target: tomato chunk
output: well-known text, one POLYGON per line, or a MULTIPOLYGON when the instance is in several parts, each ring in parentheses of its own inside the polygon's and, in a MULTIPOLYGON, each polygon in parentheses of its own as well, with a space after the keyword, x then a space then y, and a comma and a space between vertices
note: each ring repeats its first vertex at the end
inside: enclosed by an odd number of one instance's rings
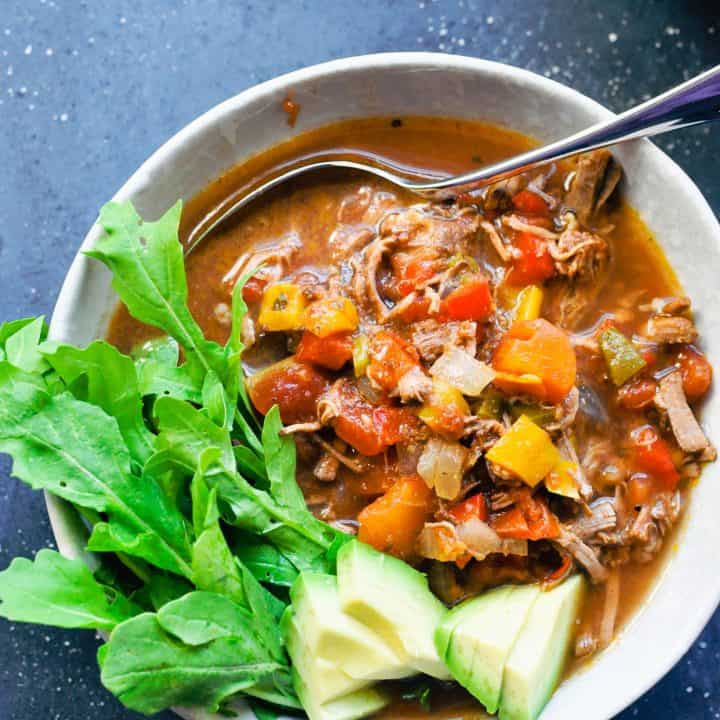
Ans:
POLYGON ((689 345, 686 345, 681 348, 677 356, 677 362, 679 366, 683 382, 683 388, 688 399, 697 399, 706 394, 709 389, 712 382, 712 367, 705 357, 701 352, 689 345))
POLYGON ((526 285, 540 283, 554 276, 555 272, 554 262, 548 248, 547 243, 537 236, 529 232, 522 231, 517 233, 513 244, 518 254, 508 275, 507 282, 514 285, 526 285))
POLYGON ((660 489, 672 492, 677 488, 680 478, 672 458, 668 444, 662 439, 655 428, 650 425, 642 425, 631 432, 632 456, 634 464, 638 469, 651 475, 658 482, 660 489))
POLYGON ((488 280, 485 276, 478 273, 468 278, 442 301, 440 314, 442 318, 452 320, 471 320, 480 322, 485 320, 492 314, 493 308, 492 298, 488 280))
POLYGON ((251 276, 247 281, 243 288, 242 295, 246 303, 250 304, 257 303, 261 300, 267 284, 267 280, 261 277, 255 276, 251 276))
POLYGON ((321 338, 308 331, 305 331, 297 348, 296 355, 298 360, 311 363, 332 370, 339 370, 352 358, 353 348, 353 340, 350 332, 345 332, 321 338))
MULTIPOLYGON (((495 370, 510 376, 528 376, 534 378, 533 383, 527 382, 526 393, 542 401, 557 403, 562 401, 576 382, 576 359, 574 349, 567 335, 564 331, 542 318, 532 321, 515 322, 501 340, 494 353, 492 363, 495 370)), ((495 384, 502 388, 500 384, 496 378, 495 384)))
POLYGON ((513 207, 520 212, 526 214, 547 215, 549 212, 549 207, 546 201, 538 194, 528 189, 525 189, 515 195, 512 200, 513 207))
POLYGON ((370 340, 369 349, 370 362, 366 372, 368 377, 387 392, 394 390, 403 376, 409 371, 420 366, 416 350, 401 337, 391 332, 382 330, 376 333, 370 340))
POLYGON ((532 494, 528 491, 517 492, 516 504, 510 509, 492 518, 491 525, 498 535, 505 538, 536 540, 555 538, 559 536, 560 532, 559 522, 542 497, 532 494))
POLYGON ((476 518, 483 521, 487 520, 488 514, 485 498, 480 492, 455 505, 447 512, 457 524, 476 518))
POLYGON ((355 385, 349 382, 344 382, 337 388, 338 415, 331 423, 337 435, 363 455, 373 456, 413 434, 417 425, 417 418, 407 409, 389 405, 374 405, 365 400, 360 394, 355 385))
POLYGON ((386 493, 364 508, 358 516, 359 528, 358 536, 361 541, 369 544, 379 550, 403 559, 411 558, 415 553, 415 543, 432 508, 433 493, 419 476, 401 477, 386 493))
POLYGON ((329 388, 330 382, 327 375, 311 366, 292 357, 272 365, 249 377, 246 382, 250 399, 257 410, 264 416, 276 403, 279 407, 281 418, 284 424, 291 424, 316 420, 316 406, 318 398, 329 388))
POLYGON ((404 297, 408 295, 421 284, 429 280, 436 274, 438 266, 437 254, 434 252, 421 250, 413 253, 395 253, 391 259, 393 274, 397 282, 396 289, 399 296, 404 297))

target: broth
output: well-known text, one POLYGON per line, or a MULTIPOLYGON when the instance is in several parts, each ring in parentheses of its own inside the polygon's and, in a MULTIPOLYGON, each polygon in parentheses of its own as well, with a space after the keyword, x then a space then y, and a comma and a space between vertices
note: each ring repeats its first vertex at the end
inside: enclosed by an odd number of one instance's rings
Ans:
MULTIPOLYGON (((185 205, 181 228, 183 241, 222 210, 244 188, 299 159, 349 153, 390 158, 403 169, 457 174, 531 148, 534 142, 514 132, 480 123, 434 118, 375 118, 342 122, 301 135, 230 170, 185 205)), ((323 268, 331 262, 329 244, 344 204, 351 225, 352 208, 346 203, 366 191, 393 198, 390 204, 403 206, 415 204, 418 199, 377 179, 345 172, 331 172, 295 180, 244 209, 199 246, 186 258, 190 308, 208 338, 223 343, 229 331, 223 311, 229 306, 233 283, 224 280, 245 250, 295 236, 302 242, 292 268, 323 268)), ((608 234, 612 255, 607 284, 578 333, 594 327, 603 315, 655 298, 681 294, 678 282, 647 227, 630 207, 620 202, 608 210, 606 221, 615 227, 608 234)), ((299 480, 311 508, 322 517, 354 519, 367 502, 386 488, 375 486, 372 474, 360 477, 342 471, 336 483, 324 483, 314 478, 310 467, 300 463, 299 480)), ((625 625, 647 595, 673 542, 666 538, 665 549, 646 564, 629 563, 620 567, 621 599, 617 628, 625 625)), ((121 306, 111 322, 108 339, 126 353, 155 332, 139 324, 121 306)), ((488 717, 463 691, 438 691, 433 717, 474 719, 488 717)), ((608 427, 609 434, 628 434, 624 423, 629 413, 610 400, 602 383, 587 379, 597 375, 596 358, 579 359, 578 371, 619 420, 608 427)), ((383 718, 424 717, 416 702, 399 700, 379 715, 383 718)), ((584 612, 583 625, 594 623, 602 611, 603 587, 592 587, 584 612)), ((248 354, 246 361, 251 368, 264 366, 273 355, 272 346, 248 354)), ((554 296, 551 288, 544 306, 553 308, 554 296)), ((571 664, 571 671, 583 663, 579 660, 571 664)), ((560 183, 560 172, 550 183, 560 183)))

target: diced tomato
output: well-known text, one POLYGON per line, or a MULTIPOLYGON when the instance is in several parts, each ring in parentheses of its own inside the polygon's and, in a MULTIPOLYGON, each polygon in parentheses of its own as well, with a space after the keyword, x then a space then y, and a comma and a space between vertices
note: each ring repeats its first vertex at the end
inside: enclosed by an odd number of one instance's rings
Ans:
POLYGON ((392 332, 381 330, 370 339, 369 350, 370 361, 366 373, 368 378, 385 390, 389 392, 396 388, 401 378, 410 370, 420 367, 417 351, 401 337, 392 332))
POLYGON ((249 304, 258 303, 262 297, 268 280, 256 276, 252 276, 247 281, 243 288, 242 294, 245 302, 249 304))
POLYGON ((657 384, 652 378, 636 377, 623 385, 618 390, 618 398, 621 405, 627 409, 636 410, 641 410, 651 405, 655 396, 657 384))
POLYGON ((415 553, 415 543, 432 509, 433 501, 433 493, 421 478, 414 476, 399 478, 388 492, 363 509, 358 515, 359 529, 358 536, 361 541, 369 544, 381 551, 389 553, 403 559, 411 558, 415 553))
POLYGON ((632 450, 633 448, 632 458, 636 467, 654 477, 659 484, 661 489, 673 492, 678 485, 680 477, 673 461, 671 453, 667 444, 659 435, 656 429, 650 425, 644 425, 632 431, 631 436, 632 450))
POLYGON ((554 276, 555 272, 554 262, 545 241, 530 232, 522 231, 516 234, 513 244, 518 254, 507 277, 507 283, 514 285, 522 285, 539 284, 554 276))
POLYGON ((677 356, 677 362, 679 366, 683 382, 683 388, 687 397, 691 399, 698 399, 707 393, 712 382, 712 367, 703 354, 692 346, 686 344, 680 350, 677 356))
POLYGON ((430 300, 423 296, 419 296, 414 299, 412 303, 400 313, 400 317, 404 322, 409 324, 421 321, 427 319, 430 315, 430 300))
POLYGON ((513 376, 529 376, 540 379, 539 383, 528 383, 525 392, 542 401, 558 403, 564 399, 576 382, 576 358, 574 348, 565 332, 544 319, 515 322, 501 340, 494 352, 492 362, 493 368, 501 373, 513 376))
POLYGON ((339 333, 321 338, 308 331, 305 331, 297 348, 296 355, 298 360, 311 363, 332 370, 339 370, 352 358, 353 340, 350 332, 339 333))
POLYGON ((507 538, 534 540, 549 539, 558 537, 560 533, 559 522, 546 503, 539 495, 532 495, 529 491, 517 492, 516 504, 510 509, 491 518, 491 525, 498 535, 507 538))
POLYGON ((641 354, 647 365, 649 367, 653 366, 657 360, 657 354, 655 350, 651 348, 646 348, 641 350, 641 354))
POLYGON ((549 212, 549 207, 546 201, 536 193, 528 189, 525 189, 515 195, 512 200, 513 205, 515 209, 522 213, 527 214, 547 215, 549 212))
POLYGON ((284 424, 291 424, 316 420, 316 406, 318 398, 329 388, 330 383, 327 375, 311 366, 292 357, 272 365, 249 377, 246 382, 250 399, 257 410, 264 415, 277 403, 279 407, 281 418, 284 424))
POLYGON ((436 274, 438 265, 436 253, 421 250, 413 253, 395 253, 391 259, 393 273, 397 281, 396 289, 400 297, 404 297, 408 295, 424 282, 428 281, 436 274))
POLYGON ((363 398, 353 383, 345 382, 338 388, 339 408, 339 416, 332 420, 332 424, 337 435, 363 455, 373 456, 412 434, 417 426, 418 420, 409 409, 388 405, 373 405, 363 398))
POLYGON ((492 298, 488 280, 485 276, 478 273, 470 276, 446 297, 442 301, 440 314, 443 319, 452 320, 471 320, 480 322, 485 320, 492 314, 493 308, 492 298))
POLYGON ((486 502, 484 497, 480 492, 455 505, 447 512, 457 524, 462 523, 472 519, 477 518, 483 521, 487 520, 488 515, 486 502))

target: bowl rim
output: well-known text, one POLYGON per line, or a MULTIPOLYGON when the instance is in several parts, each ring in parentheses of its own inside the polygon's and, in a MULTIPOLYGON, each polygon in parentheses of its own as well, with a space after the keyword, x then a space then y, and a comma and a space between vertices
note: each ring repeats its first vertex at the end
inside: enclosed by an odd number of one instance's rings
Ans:
MULTIPOLYGON (((598 121, 612 118, 615 114, 595 100, 557 81, 525 69, 491 60, 469 56, 429 52, 387 52, 345 57, 317 64, 289 72, 250 87, 210 108, 173 135, 147 158, 112 197, 116 201, 124 201, 142 188, 146 178, 209 126, 217 124, 246 105, 263 97, 274 97, 278 92, 291 90, 293 86, 348 72, 427 68, 492 75, 518 82, 541 94, 551 94, 561 102, 565 99, 581 106, 598 121)), ((674 667, 699 636, 720 603, 720 574, 713 580, 708 577, 702 598, 696 597, 692 621, 686 633, 679 637, 674 634, 663 646, 662 661, 658 662, 655 670, 615 701, 606 704, 611 717, 625 709, 656 684, 674 667)), ((51 316, 50 337, 54 335, 58 327, 65 324, 82 298, 80 291, 84 264, 88 259, 81 253, 95 242, 97 230, 92 226, 77 251, 63 282, 51 316)), ((651 152, 652 163, 672 178, 673 184, 682 183, 703 223, 714 228, 714 242, 720 247, 720 225, 708 202, 692 179, 667 155, 648 140, 640 140, 651 152)), ((79 531, 68 518, 62 501, 46 492, 45 496, 49 519, 59 550, 68 555, 89 557, 82 547, 79 531)), ((188 718, 187 710, 178 708, 177 712, 188 718)), ((645 602, 652 602, 653 589, 645 602)), ((635 613, 642 612, 644 604, 635 613)))

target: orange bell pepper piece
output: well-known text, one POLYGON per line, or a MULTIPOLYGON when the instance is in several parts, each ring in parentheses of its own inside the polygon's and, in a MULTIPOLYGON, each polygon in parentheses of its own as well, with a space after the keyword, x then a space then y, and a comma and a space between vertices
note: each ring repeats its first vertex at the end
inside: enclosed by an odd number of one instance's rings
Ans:
MULTIPOLYGON (((534 379, 526 384, 523 392, 545 402, 558 403, 562 401, 576 382, 576 358, 574 350, 566 333, 542 318, 532 321, 522 321, 514 323, 498 344, 493 356, 492 364, 495 371, 519 378, 529 375, 539 379, 539 383, 534 379)), ((499 383, 496 377, 494 383, 502 389, 507 378, 501 374, 499 383)))

